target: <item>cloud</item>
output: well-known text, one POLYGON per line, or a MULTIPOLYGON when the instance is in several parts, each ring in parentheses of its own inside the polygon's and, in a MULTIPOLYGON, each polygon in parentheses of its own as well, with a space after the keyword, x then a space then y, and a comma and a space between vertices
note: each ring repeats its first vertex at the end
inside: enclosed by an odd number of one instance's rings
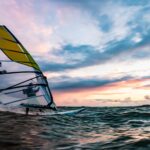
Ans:
POLYGON ((110 84, 114 83, 128 80, 132 78, 133 77, 128 76, 116 79, 106 79, 92 78, 86 79, 76 78, 72 78, 65 76, 64 76, 57 78, 53 78, 49 79, 49 81, 51 84, 53 89, 58 90, 70 90, 77 89, 92 88, 104 86, 108 84, 110 84))
POLYGON ((123 99, 92 99, 90 100, 99 101, 105 103, 109 102, 113 103, 111 102, 118 103, 119 102, 120 104, 120 102, 128 104, 126 103, 129 103, 133 101, 133 102, 135 101, 130 98, 132 97, 127 97, 123 99))
POLYGON ((150 100, 150 96, 149 95, 145 95, 145 97, 144 97, 146 100, 150 100))
POLYGON ((23 44, 29 51, 31 53, 38 56, 45 52, 49 51, 50 48, 52 44, 50 46, 49 39, 53 33, 53 29, 52 26, 45 26, 44 24, 38 23, 38 19, 39 19, 35 13, 34 8, 34 0, 22 2, 14 0, 10 0, 9 2, 5 1, 2 1, 0 5, 0 12, 2 16, 1 19, 1 24, 3 24, 7 26, 14 34, 23 44), (6 10, 9 10, 9 13, 6 12, 6 10))
MULTIPOLYGON (((142 79, 149 74, 149 69, 146 65, 150 63, 149 61, 150 53, 149 49, 150 35, 150 2, 147 0, 140 1, 136 0, 133 1, 129 0, 123 1, 125 0, 108 0, 110 1, 102 0, 81 0, 72 1, 68 0, 32 0, 23 2, 19 0, 10 0, 8 1, 1 1, 0 5, 1 23, 7 26, 23 44, 34 57, 37 61, 43 71, 49 74, 49 80, 52 85, 52 88, 59 91, 63 90, 92 88, 97 87, 106 87, 106 85, 110 84, 114 87, 124 86, 131 87, 130 92, 134 89, 137 90, 149 89, 148 84, 142 84, 142 81, 135 81, 134 79, 140 78, 142 79), (56 74, 57 78, 52 78, 51 74, 56 74), (129 79, 134 80, 132 83, 129 79), (70 72, 75 72, 74 75, 70 72), (120 75, 114 75, 113 73, 118 74, 120 75)), ((120 100, 124 98, 115 98, 115 100, 120 100)), ((146 91, 143 95, 147 95, 146 91)))
POLYGON ((59 49, 63 51, 65 46, 70 44, 74 47, 79 47, 83 45, 88 45, 100 51, 107 50, 107 47, 113 46, 121 41, 123 42, 128 36, 132 36, 132 40, 136 42, 142 41, 143 37, 140 32, 145 35, 148 29, 148 24, 145 17, 145 12, 149 13, 148 12, 148 5, 145 5, 149 2, 141 3, 137 2, 129 4, 129 2, 117 1, 114 5, 113 1, 70 1, 66 0, 62 1, 49 1, 45 0, 44 2, 39 0, 34 6, 35 0, 27 1, 23 3, 17 0, 11 0, 8 2, 2 1, 1 6, 0 13, 2 14, 1 21, 4 24, 8 25, 17 36, 30 51, 31 53, 35 55, 38 61, 40 56, 43 56, 43 62, 46 56, 48 61, 55 62, 58 57, 53 52, 59 49), (7 15, 4 11, 8 9, 10 10, 7 15), (15 19, 15 23, 11 22, 11 18, 15 19))
MULTIPOLYGON (((145 84, 146 86, 148 82, 149 84, 150 78, 146 77, 145 79, 144 77, 135 79, 135 78, 131 76, 127 76, 109 79, 107 78, 101 78, 103 79, 96 77, 78 78, 72 78, 68 76, 61 76, 59 77, 48 78, 49 83, 51 88, 56 91, 70 91, 79 90, 79 91, 97 88, 100 88, 99 91, 109 91, 109 93, 101 93, 100 95, 108 96, 109 95, 121 95, 126 93, 130 93, 133 90, 138 90, 140 89, 141 91, 145 90, 145 84), (122 88, 124 90, 114 91, 112 90, 117 90, 122 88)), ((140 91, 139 92, 140 94, 140 91)))
MULTIPOLYGON (((150 54, 149 48, 150 47, 145 45, 145 42, 143 42, 137 45, 132 45, 132 44, 128 38, 119 42, 115 42, 111 44, 102 52, 99 50, 89 45, 74 46, 70 45, 65 45, 62 50, 58 51, 57 50, 54 54, 55 56, 56 54, 59 59, 57 63, 56 62, 44 61, 39 61, 43 70, 44 71, 54 71, 54 72, 67 70, 74 69, 91 66, 100 64, 104 64, 108 62, 114 61, 120 61, 136 59, 142 59, 149 58, 150 54), (62 58, 64 60, 61 62, 62 58), (59 62, 60 59, 60 64, 59 62)), ((146 39, 146 45, 147 43, 147 37, 146 39)))

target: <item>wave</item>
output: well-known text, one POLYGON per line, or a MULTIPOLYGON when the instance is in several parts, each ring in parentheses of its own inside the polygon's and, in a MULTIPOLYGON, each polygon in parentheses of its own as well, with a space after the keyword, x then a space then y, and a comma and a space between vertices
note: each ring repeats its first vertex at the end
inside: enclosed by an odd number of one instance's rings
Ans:
MULTIPOLYGON (((110 150, 126 150, 130 149, 137 150, 150 150, 150 141, 149 137, 150 131, 150 113, 149 108, 110 108, 106 108, 86 108, 86 110, 79 113, 73 116, 64 115, 44 116, 26 116, 5 112, 0 112, 0 137, 3 141, 1 139, 0 145, 1 149, 6 145, 10 143, 14 144, 13 147, 15 149, 19 148, 24 149, 61 149, 65 150, 72 149, 110 150), (15 144, 17 140, 18 145, 15 144)), ((75 108, 64 108, 65 111, 70 110, 75 108)))

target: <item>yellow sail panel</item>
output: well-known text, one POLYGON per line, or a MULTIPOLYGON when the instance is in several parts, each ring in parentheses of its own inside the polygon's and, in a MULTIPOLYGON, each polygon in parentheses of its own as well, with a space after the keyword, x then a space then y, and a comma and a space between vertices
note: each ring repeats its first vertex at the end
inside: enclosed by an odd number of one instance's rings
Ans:
POLYGON ((37 70, 39 70, 39 66, 38 68, 36 64, 28 63, 24 63, 22 62, 21 64, 35 68, 37 70))
POLYGON ((40 68, 39 67, 32 57, 19 41, 15 38, 13 34, 4 26, 0 26, 0 48, 9 59, 11 59, 11 60, 24 65, 32 67, 40 71, 40 68))
POLYGON ((24 55, 24 54, 11 51, 8 51, 3 49, 3 51, 5 54, 6 55, 12 60, 18 62, 26 62, 30 63, 29 59, 25 56, 27 55, 24 55))
POLYGON ((20 52, 21 51, 22 51, 20 47, 18 46, 20 45, 14 42, 9 41, 2 39, 0 39, 0 49, 6 49, 20 52))
POLYGON ((20 47, 24 52, 25 54, 26 52, 26 55, 31 63, 32 64, 26 63, 22 63, 26 65, 28 64, 29 67, 30 65, 34 68, 38 70, 40 70, 39 66, 38 65, 32 57, 28 52, 23 46, 22 44, 19 45, 20 47))
POLYGON ((0 26, 0 37, 6 39, 14 41, 14 38, 7 32, 6 31, 6 30, 4 26, 0 26))

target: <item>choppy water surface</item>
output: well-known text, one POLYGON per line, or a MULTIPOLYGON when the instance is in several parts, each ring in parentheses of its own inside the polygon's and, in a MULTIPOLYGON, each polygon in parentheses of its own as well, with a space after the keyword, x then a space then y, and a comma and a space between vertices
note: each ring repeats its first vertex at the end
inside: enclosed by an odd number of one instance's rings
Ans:
MULTIPOLYGON (((111 150, 115 149, 126 150, 130 149, 135 150, 150 150, 150 107, 137 107, 131 108, 86 108, 86 110, 75 116, 60 115, 50 116, 45 117, 39 116, 35 117, 19 115, 8 113, 0 113, 0 150, 10 149, 11 150, 28 150, 32 149, 51 150, 78 150, 82 149, 89 150, 87 149, 100 150, 111 150)), ((74 108, 60 108, 69 110, 74 108)))

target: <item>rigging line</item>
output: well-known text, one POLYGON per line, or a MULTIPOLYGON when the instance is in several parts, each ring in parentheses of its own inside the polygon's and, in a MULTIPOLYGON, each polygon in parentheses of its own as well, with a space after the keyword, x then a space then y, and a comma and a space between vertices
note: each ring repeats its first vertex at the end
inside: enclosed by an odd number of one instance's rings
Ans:
POLYGON ((41 72, 39 71, 16 71, 14 72, 0 72, 0 75, 11 74, 26 73, 37 73, 41 74, 41 72))
MULTIPOLYGON (((13 89, 25 87, 28 87, 30 85, 24 85, 20 86, 14 87, 9 87, 4 89, 0 89, 0 92, 13 89)), ((32 84, 32 86, 48 86, 45 84, 32 84)))
MULTIPOLYGON (((35 77, 34 77, 24 81, 19 83, 6 88, 5 89, 13 88, 14 87, 24 83, 34 79, 39 77, 43 77, 40 75, 35 77)), ((0 89, 0 93, 1 91, 2 90, 4 89, 0 89)))
POLYGON ((2 93, 5 94, 10 94, 20 92, 24 90, 23 88, 22 90, 19 90, 10 92, 2 93))
POLYGON ((14 87, 18 85, 22 84, 29 81, 42 76, 39 76, 41 75, 31 78, 19 83, 12 86, 9 87, 14 87))
POLYGON ((2 104, 5 105, 6 105, 14 103, 21 101, 22 101, 33 98, 42 97, 44 95, 40 95, 38 96, 34 96, 22 99, 9 102, 5 103, 2 104))

